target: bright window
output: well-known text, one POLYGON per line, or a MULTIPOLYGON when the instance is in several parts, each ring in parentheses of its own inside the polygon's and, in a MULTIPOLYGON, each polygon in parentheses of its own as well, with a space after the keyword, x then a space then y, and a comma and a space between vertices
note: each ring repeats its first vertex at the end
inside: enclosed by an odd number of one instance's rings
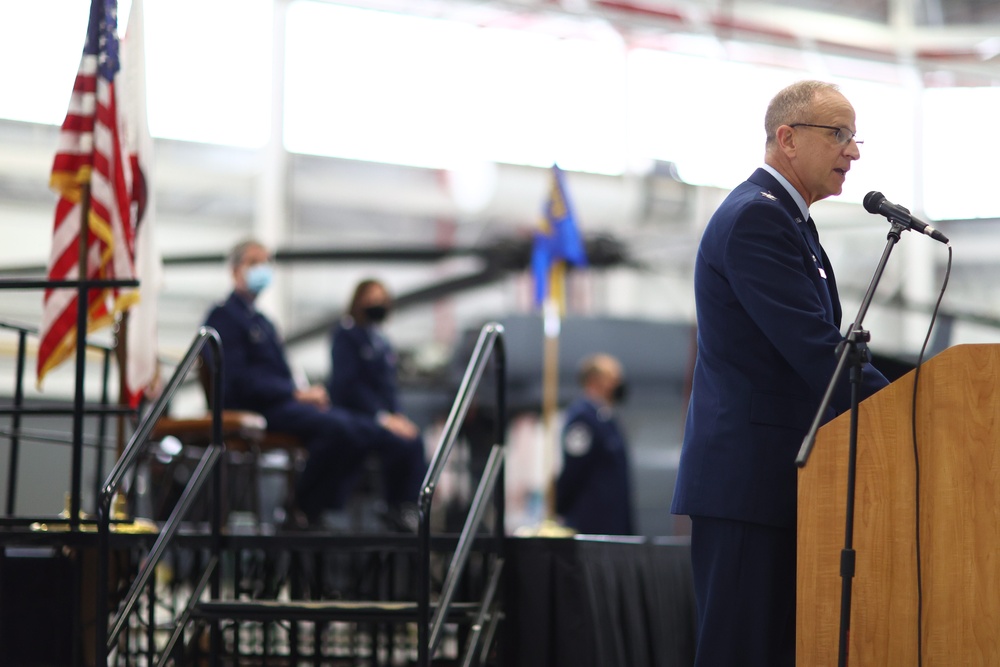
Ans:
POLYGON ((924 206, 927 216, 933 220, 971 218, 1000 217, 1000 198, 996 195, 998 169, 996 163, 1000 150, 1000 135, 994 130, 1000 114, 1000 88, 936 88, 926 90, 924 96, 923 164, 924 206))
MULTIPOLYGON (((250 147, 262 146, 268 139, 270 110, 272 0, 144 0, 148 107, 150 132, 158 137, 250 147)), ((29 1, 0 3, 0 58, 9 65, 0 70, 0 117, 23 121, 60 125, 65 117, 75 75, 79 67, 89 18, 89 3, 78 0, 29 1)), ((122 3, 119 31, 124 34, 131 3, 122 3)))
POLYGON ((855 108, 859 136, 867 142, 861 147, 862 158, 853 165, 840 200, 861 202, 865 193, 875 188, 893 192, 900 201, 908 200, 912 192, 913 118, 903 110, 912 108, 902 87, 832 78, 795 69, 771 67, 641 49, 631 52, 629 66, 630 112, 634 157, 674 162, 682 179, 693 184, 730 188, 745 180, 764 160, 764 117, 768 101, 783 87, 803 78, 819 78, 836 82, 855 108))
POLYGON ((914 176, 916 172, 915 129, 914 101, 920 98, 905 86, 841 79, 836 81, 856 110, 858 137, 865 141, 860 147, 861 159, 853 163, 840 200, 860 202, 869 191, 880 191, 891 201, 906 206, 914 206, 914 176))
POLYGON ((644 157, 676 163, 681 179, 690 183, 730 188, 744 180, 763 160, 764 143, 763 118, 767 102, 776 91, 800 77, 794 71, 755 67, 708 58, 638 49, 630 54, 631 123, 636 149, 644 151, 644 157))
POLYGON ((5 64, 0 71, 0 117, 20 121, 62 125, 83 49, 89 12, 89 3, 72 0, 54 0, 47 2, 5 2, 0 5, 0 58, 5 64))
POLYGON ((148 111, 151 134, 160 137, 252 148, 265 145, 269 136, 272 56, 272 0, 144 0, 147 65, 148 111))
POLYGON ((285 144, 290 151, 439 168, 485 160, 541 166, 558 161, 565 169, 620 174, 624 167, 625 131, 624 49, 618 40, 557 37, 526 31, 479 27, 462 23, 301 1, 289 8, 285 116, 285 144))
MULTIPOLYGON (((763 159, 762 117, 768 100, 782 85, 809 76, 837 81, 856 108, 863 158, 853 166, 841 200, 860 202, 867 191, 879 190, 892 201, 915 208, 918 183, 926 215, 932 219, 1000 216, 987 157, 1000 153, 1000 137, 989 130, 1000 111, 999 88, 937 88, 924 91, 904 85, 826 76, 827 71, 867 77, 877 70, 892 82, 891 66, 818 57, 754 65, 728 60, 718 43, 676 40, 690 55, 639 48, 628 51, 619 36, 601 22, 563 19, 554 31, 490 27, 298 0, 287 9, 284 145, 295 152, 440 168, 496 162, 548 167, 555 161, 568 170, 613 174, 657 160, 676 162, 680 176, 690 183, 728 188, 742 181, 763 159), (955 134, 958 126, 973 140, 955 134)), ((149 125, 154 136, 245 147, 264 146, 270 131, 273 0, 145 0, 149 125)), ((0 70, 0 118, 54 124, 62 123, 85 37, 89 3, 79 0, 0 3, 0 58, 13 65, 0 70)), ((122 30, 132 2, 122 0, 122 30)))

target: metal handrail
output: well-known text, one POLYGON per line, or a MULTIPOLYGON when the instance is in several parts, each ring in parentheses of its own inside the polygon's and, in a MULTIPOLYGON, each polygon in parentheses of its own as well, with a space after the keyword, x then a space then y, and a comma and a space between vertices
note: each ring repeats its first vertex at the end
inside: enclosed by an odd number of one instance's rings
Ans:
MULTIPOLYGON (((76 446, 83 438, 85 355, 87 344, 88 316, 88 293, 90 289, 139 287, 138 279, 88 279, 86 267, 87 247, 86 234, 78 236, 80 248, 78 273, 85 278, 73 280, 54 280, 47 278, 0 278, 0 289, 39 289, 48 290, 66 288, 74 288, 77 294, 76 321, 74 404, 72 412, 74 446, 72 452, 69 503, 69 526, 73 531, 80 527, 81 501, 81 479, 83 466, 82 447, 76 446)), ((83 184, 83 205, 85 210, 89 204, 89 185, 83 184)))
POLYGON ((444 582, 432 623, 429 638, 429 651, 432 656, 439 643, 447 612, 450 607, 457 589, 459 579, 470 554, 476 530, 481 523, 487 506, 487 498, 494 492, 499 474, 502 468, 504 452, 502 445, 494 444, 491 452, 457 545, 444 582))
MULTIPOLYGON (((16 429, 0 427, 0 437, 14 439, 46 443, 69 446, 73 444, 71 440, 63 431, 42 429, 36 429, 20 427, 16 429)), ((83 447, 95 450, 103 446, 101 437, 97 436, 92 438, 85 438, 82 443, 83 447)))
POLYGON ((218 333, 212 328, 203 326, 198 331, 188 351, 159 396, 138 426, 115 465, 102 488, 100 505, 109 505, 114 494, 118 489, 127 473, 134 467, 156 425, 185 376, 193 368, 206 344, 211 343, 213 348, 211 373, 213 378, 212 433, 212 441, 217 444, 222 442, 221 406, 222 402, 222 343, 218 333))
MULTIPOLYGON (((500 615, 493 608, 493 602, 499 590, 500 582, 503 571, 504 562, 503 558, 498 558, 495 563, 478 614, 470 632, 461 667, 472 667, 476 647, 481 637, 486 637, 482 653, 486 653, 500 615)), ((484 655, 479 656, 480 662, 484 662, 484 655)))
POLYGON ((44 278, 0 278, 0 289, 48 289, 71 288, 89 289, 112 288, 130 288, 139 287, 139 279, 115 279, 55 280, 44 278))
POLYGON ((163 526, 154 544, 143 561, 143 565, 126 595, 106 640, 106 648, 110 651, 124 628, 129 615, 137 603, 144 587, 148 582, 171 540, 178 530, 180 523, 211 474, 223 452, 223 448, 214 444, 206 449, 170 516, 163 526))
MULTIPOLYGON (((201 327, 188 350, 161 394, 137 427, 102 488, 98 505, 99 556, 98 560, 95 665, 106 665, 108 652, 121 630, 128 612, 133 608, 146 582, 158 563, 197 492, 213 472, 213 495, 211 525, 213 540, 213 554, 218 555, 221 539, 221 479, 216 465, 224 449, 222 434, 222 345, 220 336, 212 327, 201 327), (160 535, 147 557, 141 572, 121 605, 123 612, 116 620, 112 632, 108 634, 104 622, 108 614, 106 594, 109 578, 110 532, 111 506, 113 498, 127 475, 135 466, 146 448, 153 429, 186 375, 194 366, 206 345, 211 345, 212 351, 210 369, 213 389, 211 443, 196 471, 192 476, 173 512, 161 529, 160 535)), ((212 593, 217 596, 219 587, 217 576, 213 576, 212 593)))
MULTIPOLYGON (((40 329, 34 326, 18 323, 8 320, 0 319, 0 329, 5 329, 35 336, 40 336, 40 329)), ((110 343, 95 342, 89 339, 85 341, 85 347, 106 352, 116 352, 116 347, 110 343)), ((173 363, 173 357, 158 356, 157 358, 160 363, 173 363)), ((112 282, 132 285, 135 281, 114 281, 112 282)), ((52 281, 49 281, 44 284, 58 287, 59 285, 52 281)), ((79 281, 69 281, 75 284, 79 281)), ((95 282, 89 281, 88 284, 95 282)))
POLYGON ((186 605, 176 620, 174 630, 164 647, 156 667, 164 667, 170 660, 177 644, 180 640, 197 604, 209 582, 218 567, 219 559, 218 555, 213 555, 210 559, 202 576, 192 590, 186 605))
MULTIPOLYGON (((0 414, 11 414, 11 432, 9 436, 8 478, 6 508, 6 517, 13 517, 15 510, 19 461, 22 416, 33 414, 71 414, 78 408, 46 409, 29 409, 24 407, 24 373, 26 362, 27 335, 39 336, 39 328, 0 319, 0 328, 16 332, 18 337, 17 359, 13 405, 11 409, 0 409, 0 414)), ((98 471, 102 469, 107 415, 114 413, 130 413, 135 411, 122 409, 108 410, 108 384, 110 376, 110 358, 114 350, 113 346, 86 341, 85 347, 100 350, 103 354, 103 368, 101 409, 97 411, 100 415, 98 439, 98 459, 96 465, 98 471)), ((75 437, 69 444, 82 444, 82 433, 77 441, 75 437)), ((78 473, 73 471, 73 479, 78 478, 78 473)))
MULTIPOLYGON (((7 498, 6 511, 7 516, 13 516, 15 510, 17 479, 17 475, 20 441, 19 437, 12 437, 10 441, 7 498)), ((19 342, 18 346, 17 365, 15 384, 14 406, 20 408, 23 404, 24 393, 23 388, 23 376, 25 364, 26 337, 27 333, 19 330, 18 337, 19 342)), ((11 419, 11 426, 15 433, 20 430, 21 422, 21 416, 20 412, 15 412, 11 419)))
MULTIPOLYGON (((463 530, 463 536, 474 534, 482 520, 483 514, 481 508, 486 493, 492 492, 496 509, 494 531, 497 552, 503 554, 504 519, 503 446, 506 436, 506 357, 503 339, 503 326, 493 321, 482 328, 437 447, 433 455, 421 488, 418 503, 420 519, 418 535, 419 562, 418 575, 418 666, 429 667, 441 630, 432 631, 430 607, 430 511, 434 493, 489 361, 495 357, 497 421, 496 436, 494 448, 479 488, 482 493, 478 492, 463 530)), ((464 539, 453 557, 453 565, 457 561, 464 562, 473 543, 473 539, 464 539)), ((451 594, 448 599, 439 601, 435 622, 447 617, 451 594)))
MULTIPOLYGON (((29 334, 36 336, 40 335, 40 330, 38 327, 17 323, 7 320, 0 319, 0 328, 15 331, 20 333, 29 334)), ((114 351, 114 346, 104 343, 99 343, 88 340, 85 347, 106 351, 114 351)))

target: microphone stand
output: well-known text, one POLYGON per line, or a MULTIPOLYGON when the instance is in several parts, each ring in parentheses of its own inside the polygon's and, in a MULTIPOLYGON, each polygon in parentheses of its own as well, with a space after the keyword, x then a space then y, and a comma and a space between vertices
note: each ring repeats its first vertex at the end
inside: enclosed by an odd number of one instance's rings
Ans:
POLYGON ((870 336, 861 326, 893 248, 900 239, 901 233, 906 227, 890 218, 891 227, 883 253, 862 302, 857 316, 844 339, 837 347, 838 363, 809 430, 804 438, 796 460, 796 465, 800 468, 805 466, 815 442, 816 435, 845 367, 849 364, 851 368, 850 377, 851 387, 848 473, 844 546, 841 553, 840 572, 842 580, 838 667, 847 667, 853 577, 855 572, 855 553, 853 545, 858 418, 858 410, 863 373, 863 364, 870 359, 867 346, 870 336))

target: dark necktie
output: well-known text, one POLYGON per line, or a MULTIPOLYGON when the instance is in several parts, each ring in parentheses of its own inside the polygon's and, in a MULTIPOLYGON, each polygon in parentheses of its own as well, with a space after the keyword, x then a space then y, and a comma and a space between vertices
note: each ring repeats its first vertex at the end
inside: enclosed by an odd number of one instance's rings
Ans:
POLYGON ((824 268, 827 287, 831 298, 835 325, 839 328, 841 320, 841 307, 839 301, 838 292, 832 266, 820 243, 818 231, 814 221, 810 216, 807 220, 806 224, 809 232, 807 235, 809 243, 818 260, 824 268))
POLYGON ((817 255, 817 259, 823 255, 821 248, 818 231, 814 221, 811 216, 807 220, 806 224, 811 236, 810 240, 810 244, 813 250, 817 255))

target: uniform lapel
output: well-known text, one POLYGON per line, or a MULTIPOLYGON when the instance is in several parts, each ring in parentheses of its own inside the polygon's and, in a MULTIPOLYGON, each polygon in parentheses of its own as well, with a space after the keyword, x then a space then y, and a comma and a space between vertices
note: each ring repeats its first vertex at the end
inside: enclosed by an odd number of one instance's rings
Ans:
MULTIPOLYGON (((810 216, 805 222, 799 222, 799 228, 807 245, 825 271, 825 281, 829 294, 834 324, 839 329, 842 316, 842 310, 832 266, 820 242, 817 227, 810 216)), ((779 200, 791 217, 797 221, 801 221, 801 213, 793 198, 777 180, 764 169, 757 169, 748 181, 765 188, 779 200)))

